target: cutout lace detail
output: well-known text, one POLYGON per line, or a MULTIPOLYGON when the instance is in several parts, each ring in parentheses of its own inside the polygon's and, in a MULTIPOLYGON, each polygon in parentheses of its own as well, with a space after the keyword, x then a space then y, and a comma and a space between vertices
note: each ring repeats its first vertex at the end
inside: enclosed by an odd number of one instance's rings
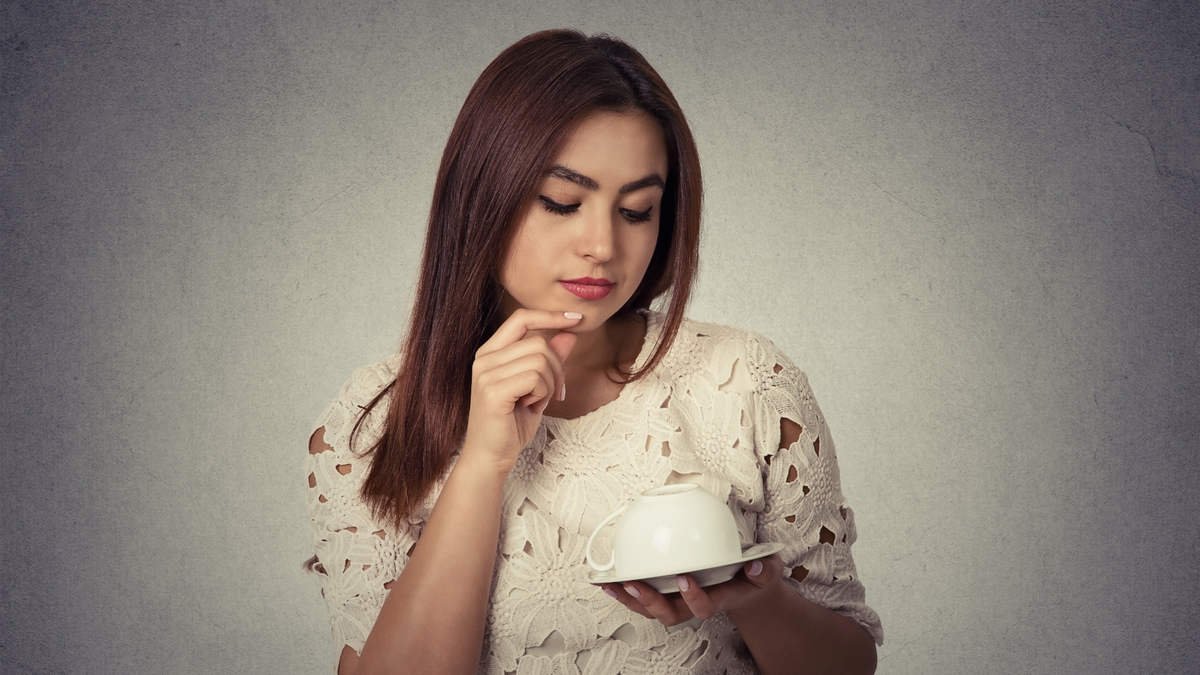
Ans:
MULTIPOLYGON (((841 494, 834 446, 804 374, 763 336, 732 328, 687 321, 661 366, 596 412, 571 420, 546 418, 531 444, 522 453, 506 484, 501 535, 479 673, 509 673, 753 673, 756 667, 726 614, 669 628, 629 611, 596 588, 580 581, 587 569, 583 549, 592 530, 603 517, 647 489, 675 482, 696 482, 731 504, 744 546, 760 541, 784 543, 785 581, 808 599, 855 619, 881 644, 882 632, 878 616, 868 606, 849 551, 856 538, 853 515, 841 494)), ((385 411, 377 408, 365 421, 353 450, 348 439, 363 405, 392 380, 400 362, 394 357, 357 371, 316 423, 331 451, 306 453, 303 474, 316 555, 305 567, 318 576, 329 611, 336 655, 347 645, 360 652, 388 592, 386 586, 401 573, 441 487, 396 531, 375 521, 358 494, 370 462, 357 454, 379 435, 385 411)), ((662 317, 651 313, 642 361, 656 341, 662 317)), ((602 559, 609 555, 602 535, 594 553, 602 559)))

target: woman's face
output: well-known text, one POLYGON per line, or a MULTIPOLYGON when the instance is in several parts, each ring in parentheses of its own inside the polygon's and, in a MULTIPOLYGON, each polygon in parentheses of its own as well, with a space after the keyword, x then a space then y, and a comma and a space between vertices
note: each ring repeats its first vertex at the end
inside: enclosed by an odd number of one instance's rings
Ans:
POLYGON ((565 142, 525 210, 506 250, 499 277, 504 290, 503 310, 506 316, 519 308, 580 312, 585 317, 573 332, 586 332, 599 327, 630 299, 643 278, 655 249, 668 160, 663 134, 657 122, 644 113, 598 113, 586 118, 565 142))

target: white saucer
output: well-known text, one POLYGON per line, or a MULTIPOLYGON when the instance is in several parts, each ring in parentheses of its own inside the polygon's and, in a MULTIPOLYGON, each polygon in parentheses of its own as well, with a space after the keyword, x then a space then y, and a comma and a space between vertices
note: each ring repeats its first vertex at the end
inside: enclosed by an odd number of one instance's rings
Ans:
POLYGON ((702 588, 729 581, 745 563, 777 553, 783 549, 785 545, 778 543, 761 543, 749 546, 738 560, 723 564, 698 570, 686 569, 655 577, 643 579, 633 576, 616 575, 612 570, 605 571, 587 570, 582 580, 590 584, 623 583, 627 581, 640 580, 663 594, 678 592, 677 575, 684 574, 691 574, 702 588))

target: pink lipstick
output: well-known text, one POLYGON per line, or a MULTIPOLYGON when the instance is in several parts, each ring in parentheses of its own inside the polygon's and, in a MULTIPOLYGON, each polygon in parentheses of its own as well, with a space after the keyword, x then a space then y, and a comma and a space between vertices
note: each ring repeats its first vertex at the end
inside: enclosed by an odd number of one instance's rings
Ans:
POLYGON ((580 277, 580 278, 558 281, 564 289, 585 300, 597 300, 606 297, 611 291, 614 283, 604 278, 580 277))

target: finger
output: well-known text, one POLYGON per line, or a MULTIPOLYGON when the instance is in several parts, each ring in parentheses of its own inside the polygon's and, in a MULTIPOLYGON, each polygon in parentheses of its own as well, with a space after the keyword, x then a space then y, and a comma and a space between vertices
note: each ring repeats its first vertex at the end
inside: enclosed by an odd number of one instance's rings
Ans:
POLYGON ((618 584, 605 584, 601 588, 609 595, 629 609, 647 618, 655 618, 650 613, 638 600, 628 593, 622 585, 618 584))
POLYGON ((690 610, 682 601, 678 602, 682 607, 672 602, 648 585, 641 582, 626 582, 624 586, 626 591, 633 595, 650 614, 657 620, 667 626, 672 626, 692 618, 690 610))
POLYGON ((559 357, 560 361, 565 362, 576 343, 578 336, 574 333, 567 331, 560 331, 551 337, 549 341, 549 346, 559 357))
POLYGON ((677 577, 677 583, 680 589, 680 595, 694 616, 703 619, 713 616, 718 610, 712 599, 699 585, 691 575, 684 574, 677 577))
POLYGON ((571 350, 574 350, 578 335, 562 330, 551 338, 547 345, 558 357, 558 369, 555 377, 559 377, 558 384, 558 401, 566 401, 566 375, 563 371, 563 365, 566 361, 566 357, 571 356, 571 350))
MULTIPOLYGON (((545 366, 549 371, 549 379, 553 396, 561 399, 565 384, 565 375, 560 354, 561 346, 556 350, 552 344, 554 337, 549 340, 539 333, 534 333, 519 341, 495 351, 477 356, 472 366, 474 377, 479 378, 484 374, 492 371, 501 370, 507 374, 511 374, 511 370, 504 370, 511 364, 531 355, 539 355, 545 359, 545 366)), ((564 344, 568 342, 573 346, 575 335, 567 333, 558 333, 570 337, 560 341, 564 344)), ((522 401, 521 405, 528 405, 528 401, 522 401)))
MULTIPOLYGON (((577 335, 573 333, 565 331, 561 331, 549 339, 548 345, 555 353, 559 358, 559 363, 565 363, 570 353, 574 347, 577 341, 577 335)), ((566 395, 565 386, 565 376, 560 384, 561 388, 559 400, 565 400, 566 395)))
POLYGON ((743 567, 743 572, 747 580, 758 586, 766 586, 774 580, 782 576, 784 568, 781 556, 777 553, 772 555, 746 563, 743 567))
POLYGON ((542 310, 518 309, 509 316, 491 337, 475 352, 477 357, 490 353, 521 340, 530 332, 539 330, 560 331, 577 325, 582 318, 581 314, 573 312, 555 312, 542 310))
POLYGON ((552 399, 557 397, 557 394, 553 393, 554 387, 547 384, 545 387, 546 394, 532 393, 523 396, 514 403, 514 410, 525 407, 538 414, 542 413, 548 405, 552 399))
POLYGON ((528 405, 532 402, 550 398, 555 392, 555 378, 550 361, 556 357, 540 353, 526 355, 498 366, 481 374, 478 381, 483 393, 490 399, 502 406, 513 406, 528 405))
MULTIPOLYGON (((526 371, 538 372, 546 384, 546 388, 531 400, 536 400, 559 394, 566 377, 563 373, 563 364, 559 362, 558 356, 539 336, 530 338, 478 359, 472 367, 475 379, 481 387, 492 387, 526 371)), ((517 397, 533 393, 533 389, 528 392, 518 392, 517 397)), ((529 405, 527 400, 517 405, 529 405)))

